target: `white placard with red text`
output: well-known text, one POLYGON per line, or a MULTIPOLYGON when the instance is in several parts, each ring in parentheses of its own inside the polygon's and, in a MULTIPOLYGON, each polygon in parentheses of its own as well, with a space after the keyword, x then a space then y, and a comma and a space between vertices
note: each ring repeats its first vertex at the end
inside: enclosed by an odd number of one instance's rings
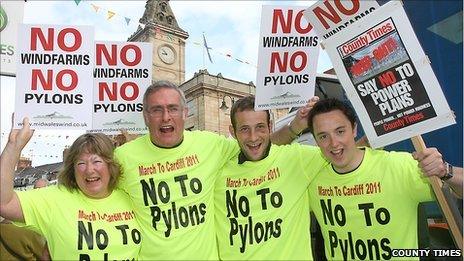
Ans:
POLYGON ((122 128, 131 133, 146 133, 146 127, 142 116, 143 106, 143 96, 146 89, 151 84, 152 76, 152 43, 130 42, 96 42, 95 49, 94 92, 93 90, 94 102, 92 109, 93 111, 93 121, 92 132, 102 132, 108 134, 118 134, 122 128))
POLYGON ((304 11, 304 16, 314 28, 321 40, 324 41, 336 34, 348 28, 351 24, 372 13, 376 9, 380 7, 376 0, 325 0, 323 1, 318 1, 304 11))
POLYGON ((319 40, 314 31, 303 16, 304 7, 263 6, 261 17, 261 31, 259 45, 257 77, 256 82, 256 93, 255 110, 265 110, 275 108, 287 108, 297 106, 303 106, 314 94, 316 73, 319 50, 319 40))
POLYGON ((427 57, 422 49, 400 1, 393 1, 384 5, 370 15, 327 40, 325 46, 340 80, 357 113, 372 147, 376 148, 384 146, 435 130, 455 123, 453 115, 432 69, 427 57))
POLYGON ((21 128, 23 117, 29 117, 32 129, 74 129, 79 130, 90 129, 92 122, 92 93, 93 79, 92 75, 94 56, 94 27, 86 26, 56 25, 19 25, 18 33, 22 40, 18 42, 16 93, 14 128, 21 128))

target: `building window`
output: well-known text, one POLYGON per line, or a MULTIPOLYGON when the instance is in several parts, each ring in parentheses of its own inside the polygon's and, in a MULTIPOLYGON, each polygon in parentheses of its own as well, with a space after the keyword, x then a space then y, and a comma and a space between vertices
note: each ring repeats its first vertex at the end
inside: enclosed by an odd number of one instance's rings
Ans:
POLYGON ((164 21, 164 14, 162 13, 158 13, 158 17, 159 21, 164 21))
POLYGON ((194 99, 195 100, 191 100, 187 102, 188 113, 188 117, 196 115, 197 110, 196 105, 196 100, 194 99))

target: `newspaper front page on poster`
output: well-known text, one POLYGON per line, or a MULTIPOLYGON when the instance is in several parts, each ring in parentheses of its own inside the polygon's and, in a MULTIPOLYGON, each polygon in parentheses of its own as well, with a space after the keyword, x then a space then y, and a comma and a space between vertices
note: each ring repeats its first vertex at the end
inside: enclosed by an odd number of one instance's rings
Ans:
POLYGON ((325 46, 348 97, 355 108, 372 147, 381 147, 453 124, 455 121, 439 84, 433 72, 428 60, 415 35, 412 27, 399 1, 387 3, 362 20, 336 35, 325 42, 325 46))

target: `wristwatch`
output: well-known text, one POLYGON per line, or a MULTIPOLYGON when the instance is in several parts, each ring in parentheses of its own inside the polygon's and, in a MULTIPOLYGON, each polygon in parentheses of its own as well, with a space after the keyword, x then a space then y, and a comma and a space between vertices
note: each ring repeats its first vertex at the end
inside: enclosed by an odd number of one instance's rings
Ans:
POLYGON ((445 163, 446 169, 446 173, 443 177, 439 178, 443 181, 446 181, 450 179, 454 176, 453 171, 453 166, 450 164, 446 162, 445 163))

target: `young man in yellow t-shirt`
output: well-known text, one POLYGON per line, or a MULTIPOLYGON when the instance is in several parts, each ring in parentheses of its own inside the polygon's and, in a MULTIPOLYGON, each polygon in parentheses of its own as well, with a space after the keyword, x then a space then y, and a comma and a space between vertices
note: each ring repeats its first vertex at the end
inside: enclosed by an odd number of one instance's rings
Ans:
MULTIPOLYGON (((354 139, 356 135, 356 120, 354 110, 344 103, 335 99, 325 99, 315 104, 308 117, 309 128, 324 155, 331 162, 317 176, 309 187, 310 206, 320 224, 324 240, 326 257, 330 260, 373 260, 398 259, 393 254, 394 249, 418 249, 417 230, 417 207, 419 202, 433 200, 433 192, 424 176, 449 177, 440 153, 434 147, 412 154, 401 152, 390 152, 356 147, 354 139)), ((445 181, 462 197, 462 171, 445 181)))
POLYGON ((280 146, 270 143, 271 127, 269 111, 254 111, 254 97, 246 97, 235 102, 231 110, 231 122, 230 132, 237 140, 241 150, 240 154, 227 162, 218 176, 215 187, 215 222, 220 260, 312 260, 309 229, 309 212, 307 188, 309 183, 313 180, 316 174, 323 166, 328 164, 323 158, 318 147, 295 144, 280 146))

